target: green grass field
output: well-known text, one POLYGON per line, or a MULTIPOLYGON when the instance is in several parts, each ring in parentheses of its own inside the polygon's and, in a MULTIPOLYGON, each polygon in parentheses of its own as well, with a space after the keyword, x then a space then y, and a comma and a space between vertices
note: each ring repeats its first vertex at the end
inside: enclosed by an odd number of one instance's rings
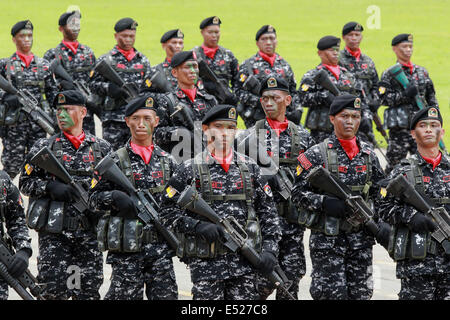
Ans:
MULTIPOLYGON (((220 45, 232 50, 240 62, 257 52, 254 38, 257 30, 264 24, 271 24, 277 29, 278 45, 277 52, 291 64, 298 82, 304 73, 319 63, 316 46, 318 39, 325 35, 341 35, 342 26, 349 21, 358 21, 364 26, 362 50, 375 61, 379 74, 396 62, 390 44, 392 38, 399 33, 412 33, 414 37, 414 52, 412 61, 427 68, 435 85, 437 96, 444 118, 444 127, 448 127, 450 122, 450 78, 446 75, 450 70, 447 56, 450 46, 450 23, 448 17, 450 13, 450 4, 448 0, 431 0, 425 1, 407 0, 352 0, 328 1, 280 0, 276 1, 236 0, 213 1, 209 0, 137 0, 133 1, 103 0, 61 0, 57 1, 45 0, 0 0, 0 7, 2 18, 0 29, 0 57, 8 57, 16 50, 9 33, 13 24, 21 20, 30 19, 34 26, 34 40, 33 53, 42 56, 46 50, 57 45, 62 38, 58 28, 58 17, 72 5, 78 5, 82 14, 82 27, 79 41, 90 46, 98 56, 110 50, 115 45, 113 25, 122 17, 132 17, 139 22, 136 44, 136 48, 146 54, 152 65, 160 63, 164 57, 159 41, 162 34, 171 28, 181 28, 185 35, 185 50, 202 43, 199 27, 200 22, 208 16, 217 15, 222 20, 220 45), (374 13, 366 11, 370 5, 379 8, 380 28, 368 28, 374 13)), ((450 133, 445 139, 446 144, 450 146, 450 133)), ((378 113, 382 118, 383 108, 378 113)))

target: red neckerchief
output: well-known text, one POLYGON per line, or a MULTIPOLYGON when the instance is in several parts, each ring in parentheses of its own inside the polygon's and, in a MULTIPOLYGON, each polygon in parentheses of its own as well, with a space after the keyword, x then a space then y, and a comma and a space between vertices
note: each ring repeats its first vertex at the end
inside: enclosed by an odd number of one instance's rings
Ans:
POLYGON ((231 162, 232 164, 233 155, 233 151, 232 148, 230 153, 224 158, 221 158, 213 154, 210 155, 222 166, 222 168, 226 171, 224 172, 228 172, 231 162))
POLYGON ((75 149, 79 150, 78 149, 84 140, 85 139, 85 135, 84 131, 78 136, 74 136, 67 133, 63 131, 63 133, 68 140, 72 143, 75 148, 75 149))
POLYGON ((353 51, 348 47, 347 46, 345 47, 348 52, 354 57, 355 57, 356 61, 359 62, 361 54, 361 49, 359 48, 355 51, 353 51))
POLYGON ((194 87, 194 89, 181 89, 191 101, 192 102, 194 102, 196 96, 197 90, 198 89, 194 87))
POLYGON ((172 59, 170 59, 166 57, 166 59, 165 59, 168 64, 170 65, 172 59))
POLYGON ((440 151, 439 154, 435 159, 424 157, 422 154, 422 157, 425 161, 433 166, 433 171, 440 163, 442 158, 442 154, 440 151))
POLYGON ((411 61, 410 60, 407 64, 401 63, 402 66, 405 67, 409 68, 411 76, 413 72, 413 65, 411 61))
POLYGON ((79 46, 79 43, 80 42, 76 41, 71 42, 62 40, 62 43, 73 52, 74 55, 76 55, 78 46, 79 46))
POLYGON ((349 158, 351 161, 359 152, 359 148, 356 142, 356 136, 349 140, 339 139, 338 137, 338 140, 349 158))
POLYGON ((219 46, 215 47, 216 48, 211 48, 207 47, 203 44, 202 43, 201 47, 203 50, 206 56, 210 58, 210 59, 214 59, 214 57, 219 48, 219 46))
POLYGON ((145 164, 149 164, 149 163, 151 159, 152 153, 154 149, 154 145, 152 144, 149 146, 142 146, 135 144, 130 141, 130 145, 133 151, 141 157, 145 163, 145 164))
POLYGON ((339 65, 334 66, 325 64, 322 64, 325 68, 331 72, 336 79, 337 80, 339 80, 340 70, 340 69, 339 65))
POLYGON ((259 51, 259 55, 273 67, 274 63, 276 59, 276 53, 275 53, 271 56, 270 56, 266 54, 261 51, 259 51))
POLYGON ((16 54, 18 55, 22 62, 24 62, 27 68, 28 68, 34 57, 34 54, 32 53, 29 54, 31 55, 25 55, 17 51, 16 54))
POLYGON ((116 48, 119 52, 123 54, 123 56, 128 60, 126 61, 130 61, 135 57, 136 53, 133 47, 130 51, 127 51, 123 50, 117 46, 116 47, 116 48))
POLYGON ((270 127, 275 131, 278 136, 280 136, 281 132, 285 131, 288 127, 288 120, 287 118, 282 122, 276 120, 272 120, 272 119, 266 117, 266 119, 270 127))

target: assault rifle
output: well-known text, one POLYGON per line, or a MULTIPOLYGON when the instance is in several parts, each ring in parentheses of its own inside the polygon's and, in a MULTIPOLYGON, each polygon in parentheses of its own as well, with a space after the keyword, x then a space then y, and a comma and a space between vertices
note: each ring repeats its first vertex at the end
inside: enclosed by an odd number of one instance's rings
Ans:
POLYGON ((56 125, 52 118, 39 106, 39 102, 35 99, 29 91, 25 89, 18 90, 11 84, 0 74, 0 88, 6 92, 17 96, 20 103, 22 105, 21 110, 25 112, 29 116, 31 120, 38 124, 42 129, 50 135, 52 135, 55 133, 56 125))
POLYGON ((229 86, 226 80, 218 78, 216 74, 212 71, 204 59, 198 58, 199 74, 203 81, 207 81, 213 83, 215 88, 214 92, 209 93, 213 95, 218 99, 219 103, 229 103, 235 98, 234 94, 230 91, 229 86))

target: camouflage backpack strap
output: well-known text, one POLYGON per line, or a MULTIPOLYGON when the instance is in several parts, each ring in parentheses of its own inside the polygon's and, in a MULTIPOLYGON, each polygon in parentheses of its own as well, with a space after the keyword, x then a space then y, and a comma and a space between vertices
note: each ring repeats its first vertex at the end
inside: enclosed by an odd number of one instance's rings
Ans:
POLYGON ((123 148, 119 148, 116 152, 117 155, 119 160, 120 166, 125 175, 128 179, 133 185, 135 188, 135 182, 133 174, 131 165, 131 161, 127 150, 126 147, 121 147, 123 148))
MULTIPOLYGON (((243 195, 246 202, 248 213, 248 220, 253 220, 257 219, 255 210, 253 204, 254 190, 250 172, 248 167, 246 163, 242 161, 241 161, 238 156, 237 164, 240 170, 242 179, 243 185, 244 194, 243 195)), ((237 195, 235 196, 239 196, 241 195, 237 195)))
POLYGON ((23 80, 23 72, 20 60, 16 60, 8 59, 7 68, 7 78, 8 80, 12 85, 11 70, 14 70, 15 77, 16 83, 16 87, 19 89, 23 88, 24 85, 23 80))
POLYGON ((289 158, 282 159, 278 159, 280 163, 285 163, 293 165, 297 165, 297 158, 299 155, 301 148, 301 141, 297 125, 291 121, 288 121, 288 129, 290 130, 291 138, 291 147, 290 154, 289 158))
POLYGON ((162 171, 163 180, 161 184, 162 185, 157 186, 153 188, 149 188, 149 192, 152 194, 159 193, 163 191, 166 183, 170 179, 171 173, 169 164, 166 158, 167 157, 161 156, 159 160, 160 160, 160 163, 162 171))
POLYGON ((49 138, 49 143, 48 147, 55 155, 59 162, 63 163, 63 155, 61 139, 60 140, 59 134, 55 134, 49 138))

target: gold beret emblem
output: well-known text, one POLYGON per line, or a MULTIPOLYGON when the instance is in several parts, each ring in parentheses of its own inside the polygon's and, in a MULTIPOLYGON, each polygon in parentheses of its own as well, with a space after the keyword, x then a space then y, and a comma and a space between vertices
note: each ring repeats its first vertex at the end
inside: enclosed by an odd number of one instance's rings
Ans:
POLYGON ((150 98, 147 98, 145 103, 145 107, 152 108, 154 103, 154 101, 152 97, 148 97, 150 98))
POLYGON ((277 87, 277 82, 275 78, 273 77, 272 77, 268 79, 267 81, 267 85, 270 89, 271 88, 277 87))
POLYGON ((228 113, 228 116, 229 118, 234 120, 235 118, 236 120, 236 110, 234 107, 230 109, 228 113))
POLYGON ((65 98, 64 94, 60 93, 58 96, 58 103, 61 104, 65 103, 66 102, 66 98, 65 98))
POLYGON ((354 108, 355 108, 359 109, 361 106, 361 102, 360 98, 356 98, 354 102, 354 108))

